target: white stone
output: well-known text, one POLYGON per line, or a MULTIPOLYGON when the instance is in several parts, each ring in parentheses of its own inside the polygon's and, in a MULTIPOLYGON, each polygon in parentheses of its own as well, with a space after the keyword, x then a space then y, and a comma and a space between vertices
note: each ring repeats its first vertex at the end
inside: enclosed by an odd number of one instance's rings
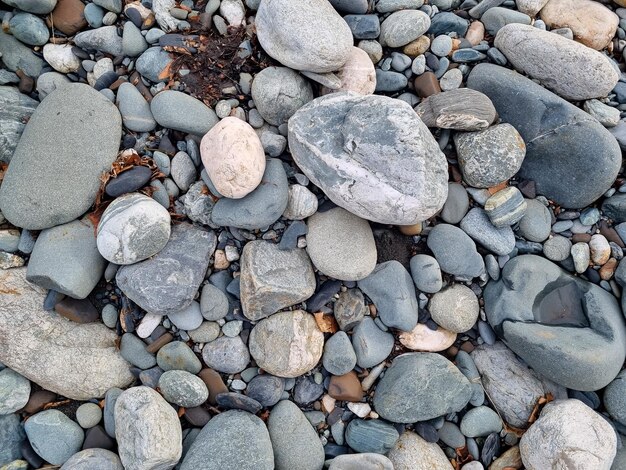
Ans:
POLYGON ((239 26, 245 23, 245 8, 241 0, 222 0, 220 6, 220 15, 232 26, 239 26))
POLYGON ((44 59, 57 71, 66 74, 76 72, 80 67, 80 60, 72 51, 72 46, 69 44, 54 44, 48 43, 43 48, 43 53, 44 59))
POLYGON ((146 313, 142 319, 136 330, 136 334, 141 338, 148 338, 151 334, 160 324, 163 319, 163 315, 151 313, 146 313))
POLYGON ((332 92, 349 91, 364 95, 374 94, 376 84, 376 74, 374 66, 369 56, 364 50, 353 46, 346 62, 343 67, 336 73, 341 82, 341 86, 335 90, 331 90, 326 88, 322 89, 324 94, 332 92))
POLYGON ((361 418, 365 418, 371 412, 371 408, 369 404, 365 403, 353 402, 349 402, 347 406, 350 411, 351 411, 357 416, 361 418))
POLYGON ((286 218, 290 220, 302 220, 312 215, 317 211, 318 205, 317 197, 306 187, 298 184, 294 184, 289 186, 288 200, 288 204, 283 215, 286 218))
POLYGON ((432 330, 426 324, 418 323, 412 331, 408 332, 401 332, 399 336, 399 340, 401 344, 409 349, 417 351, 433 352, 437 352, 445 350, 454 344, 457 337, 456 333, 448 331, 441 327, 436 330, 432 330))

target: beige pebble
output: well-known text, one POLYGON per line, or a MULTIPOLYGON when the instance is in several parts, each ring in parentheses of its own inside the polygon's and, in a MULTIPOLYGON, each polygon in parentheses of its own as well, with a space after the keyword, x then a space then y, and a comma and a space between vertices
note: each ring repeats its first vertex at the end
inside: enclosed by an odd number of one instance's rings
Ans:
POLYGON ((224 251, 224 250, 219 249, 215 251, 214 256, 214 268, 217 270, 222 270, 226 269, 230 266, 230 262, 228 260, 224 251))
POLYGON ((478 21, 473 21, 470 25, 465 36, 465 39, 470 42, 473 47, 477 45, 483 40, 485 32, 485 28, 482 22, 478 21))
POLYGON ((590 252, 591 259, 594 265, 604 265, 609 259, 611 255, 611 249, 608 241, 602 234, 596 234, 591 237, 589 244, 590 252))
POLYGON ((409 349, 417 351, 436 352, 445 350, 451 346, 456 340, 457 334, 442 328, 436 330, 432 330, 424 324, 419 324, 410 332, 404 332, 400 333, 399 338, 401 344, 409 349))

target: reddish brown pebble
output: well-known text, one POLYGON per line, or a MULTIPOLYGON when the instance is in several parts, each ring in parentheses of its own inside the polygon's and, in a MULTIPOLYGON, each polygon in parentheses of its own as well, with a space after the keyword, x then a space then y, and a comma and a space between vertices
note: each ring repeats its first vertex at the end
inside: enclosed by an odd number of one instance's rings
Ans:
POLYGON ((465 341, 461 346, 461 350, 466 351, 464 352, 471 353, 475 348, 475 346, 469 341, 465 341))
POLYGON ((620 237, 615 229, 609 226, 605 220, 602 220, 597 224, 601 234, 610 242, 614 242, 615 243, 622 248, 626 247, 624 243, 620 237))
POLYGON ((572 237, 572 241, 571 239, 572 244, 579 243, 579 242, 588 243, 591 239, 591 235, 586 233, 581 233, 583 234, 573 234, 572 237))
POLYGON ((87 22, 84 16, 84 11, 85 5, 79 0, 58 0, 56 6, 50 15, 47 20, 48 26, 60 31, 69 36, 78 32, 82 29, 87 26, 87 22))
POLYGON ((599 272, 601 279, 606 280, 610 280, 613 276, 618 264, 618 262, 615 258, 611 258, 600 268, 599 272))
POLYGON ((155 354, 164 346, 174 340, 172 333, 165 333, 149 345, 146 347, 146 351, 155 354))
POLYGON ((360 381, 354 371, 353 371, 341 376, 332 376, 330 380, 328 391, 329 395, 337 400, 355 402, 361 401, 363 397, 363 392, 360 381))
POLYGON ((203 380, 207 387, 209 391, 209 397, 208 401, 213 405, 217 404, 216 400, 216 396, 221 393, 225 393, 230 392, 224 383, 222 378, 219 373, 209 368, 202 369, 198 375, 202 380, 203 380))
POLYGON ((46 404, 56 401, 57 395, 51 391, 43 390, 39 390, 32 393, 27 403, 23 409, 23 411, 29 414, 33 414, 41 411, 46 404))
POLYGON ((89 323, 97 321, 99 318, 99 314, 97 310, 88 299, 75 299, 68 297, 66 297, 55 305, 54 310, 62 316, 77 323, 89 323))
POLYGON ((187 408, 185 409, 184 414, 185 418, 192 426, 197 427, 202 427, 209 422, 211 416, 209 412, 202 407, 198 406, 199 407, 187 408))
POLYGON ((403 226, 398 226, 399 229, 402 234, 410 236, 417 235, 421 234, 422 230, 422 224, 423 223, 419 222, 413 225, 403 226))
POLYGON ((415 91, 419 97, 424 98, 442 92, 438 81, 434 73, 427 71, 422 74, 415 79, 414 83, 415 91))

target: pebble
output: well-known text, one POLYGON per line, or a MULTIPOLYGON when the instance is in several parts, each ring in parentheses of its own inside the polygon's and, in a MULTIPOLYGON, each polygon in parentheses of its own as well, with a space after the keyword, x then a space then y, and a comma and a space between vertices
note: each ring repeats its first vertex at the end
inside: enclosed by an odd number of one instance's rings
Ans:
POLYGON ((591 262, 595 265, 604 265, 608 261, 611 256, 611 248, 607 239, 601 234, 594 234, 591 238, 589 245, 591 262))
POLYGON ((412 257, 410 261, 410 270, 413 281, 418 291, 432 294, 440 291, 442 287, 442 276, 440 267, 436 259, 428 255, 420 254, 412 257))
POLYGON ((195 407, 201 405, 208 399, 209 393, 208 389, 203 381, 198 377, 186 371, 180 370, 171 370, 163 373, 159 379, 158 386, 164 398, 170 403, 187 408, 195 407))
POLYGON ((349 372, 355 367, 357 360, 352 344, 347 334, 343 331, 339 331, 331 336, 325 343, 322 361, 324 368, 333 375, 343 375, 349 372))
POLYGON ((229 313, 229 303, 228 298, 225 293, 215 286, 207 283, 202 288, 200 299, 200 308, 202 315, 206 320, 215 321, 222 319, 229 313))
POLYGON ((543 246, 543 252, 546 257, 552 261, 556 261, 557 262, 566 260, 570 256, 572 244, 568 238, 558 235, 556 235, 546 240, 543 246))
POLYGON ((374 322, 371 317, 366 317, 353 329, 352 342, 359 367, 367 368, 375 366, 384 360, 389 354, 393 348, 394 340, 391 334, 381 330, 374 322))
POLYGON ((418 10, 402 10, 391 13, 382 23, 380 27, 380 43, 384 46, 395 48, 404 46, 426 33, 431 25, 430 18, 424 13, 418 10))
POLYGON ((393 465, 389 459, 383 455, 370 453, 361 453, 357 454, 349 454, 339 455, 330 461, 329 470, 393 470, 393 465))
POLYGON ((498 228, 507 226, 511 226, 518 222, 524 217, 527 208, 527 204, 519 190, 516 187, 510 186, 499 191, 490 197, 485 203, 484 208, 492 224, 498 228))
POLYGON ((157 363, 161 369, 165 371, 172 370, 184 370, 193 374, 197 374, 201 370, 202 366, 199 360, 188 345, 181 341, 174 341, 165 345, 158 350, 157 356, 157 363))
POLYGON ((302 220, 307 218, 316 213, 318 206, 318 201, 316 196, 305 186, 299 184, 289 185, 288 200, 288 204, 282 216, 290 220, 302 220))
POLYGON ((37 454, 46 461, 54 465, 62 465, 74 454, 80 450, 84 439, 84 433, 80 426, 58 410, 51 409, 40 412, 30 417, 26 422, 24 426, 24 430, 30 444, 37 454))
POLYGON ((0 370, 0 415, 9 414, 22 409, 28 403, 31 390, 31 385, 29 380, 13 370, 9 368, 0 370))
POLYGON ((206 365, 217 371, 232 374, 241 372, 247 367, 250 359, 250 354, 246 346, 240 336, 232 337, 223 336, 205 345, 202 350, 202 356, 206 365))
POLYGON ((466 214, 469 208, 469 198, 466 190, 460 183, 449 183, 448 188, 448 196, 440 214, 441 218, 446 222, 450 224, 458 224, 466 214))
MULTIPOLYGON (((537 242, 542 242, 547 239, 550 234, 551 226, 551 215, 549 209, 542 203, 538 200, 534 199, 526 199, 526 213, 519 222, 518 232, 527 240, 537 242)), ((552 228, 556 232, 555 227, 552 228)))
POLYGON ((583 109, 588 113, 599 121, 604 127, 614 127, 618 125, 620 121, 620 114, 618 109, 609 106, 596 99, 588 100, 583 103, 583 109))
POLYGON ((474 241, 462 230, 452 225, 446 224, 439 224, 432 229, 429 234, 427 240, 427 244, 441 268, 444 272, 465 278, 472 278, 481 275, 485 268, 483 258, 478 254, 474 241))
POLYGON ((29 13, 25 13, 21 12, 14 15, 9 21, 9 29, 12 35, 26 45, 39 46, 46 44, 48 41, 50 34, 44 21, 40 18, 29 13))
POLYGON ((447 35, 439 35, 432 40, 430 48, 431 52, 440 57, 444 57, 448 55, 452 50, 453 46, 453 42, 451 37, 447 35))
POLYGON ((313 99, 313 93, 310 83, 298 73, 286 67, 267 67, 257 74, 252 82, 251 95, 258 111, 265 121, 273 125, 279 125, 287 122, 290 117, 301 107, 313 99))
POLYGON ((466 443, 465 436, 462 434, 457 425, 448 421, 444 421, 443 425, 438 430, 438 436, 441 441, 445 444, 452 448, 465 447, 466 443))
POLYGON ((433 295, 429 304, 429 309, 432 319, 438 324, 449 331, 456 333, 461 333, 467 331, 474 326, 479 314, 479 308, 478 299, 471 289, 460 284, 456 284, 433 295))
POLYGON ((157 363, 155 356, 146 350, 146 344, 140 339, 132 333, 126 333, 121 337, 120 348, 120 353, 124 359, 125 359, 134 366, 144 370, 155 366, 157 363))
POLYGON ((577 273, 582 273, 586 271, 589 265, 590 259, 590 249, 588 244, 583 242, 579 242, 572 245, 571 250, 570 250, 573 260, 575 269, 577 273))
POLYGON ((460 224, 461 229, 466 232, 469 236, 489 250, 498 255, 507 255, 515 248, 515 239, 513 231, 509 226, 495 227, 491 222, 486 212, 479 208, 472 208, 463 219, 460 224))
POLYGON ((345 433, 345 438, 346 442, 351 448, 360 453, 368 453, 387 454, 393 447, 399 438, 399 434, 393 425, 382 420, 378 419, 371 420, 355 419, 348 424, 345 433))
POLYGON ((498 433, 502 430, 502 421, 497 413, 491 408, 484 406, 479 406, 470 410, 463 416, 460 426, 461 432, 468 437, 483 437, 495 432, 498 433))
POLYGON ((281 398, 285 385, 284 379, 267 374, 255 376, 248 384, 246 390, 246 394, 260 403, 262 406, 267 407, 275 405, 281 398))
POLYGON ((175 326, 180 330, 186 330, 184 331, 194 330, 202 324, 203 318, 200 308, 200 304, 193 300, 192 303, 180 310, 176 312, 169 313, 167 316, 174 326, 175 326))
POLYGON ((364 298, 362 292, 358 289, 349 289, 344 292, 341 292, 334 305, 334 316, 341 330, 348 331, 355 327, 364 317, 369 311, 365 304, 364 298))
MULTIPOLYGON (((160 47, 156 46, 149 48, 138 57, 136 61, 136 70, 145 78, 157 83, 166 81, 168 77, 167 72, 172 61, 173 60, 167 52, 160 47)), ((209 122, 217 122, 217 117, 213 118, 209 112, 198 106, 203 112, 202 114, 208 115, 209 122)), ((146 39, 151 39, 150 34, 146 34, 146 39)), ((153 36, 154 43, 159 39, 153 36)), ((199 121, 206 121, 206 119, 202 119, 199 121)), ((184 119, 181 116, 180 120, 184 119)))
POLYGON ((402 345, 411 350, 417 351, 434 352, 444 351, 454 344, 457 337, 456 333, 440 328, 434 330, 419 322, 411 332, 401 332, 398 339, 402 345))
POLYGON ((100 423, 102 419, 103 415, 102 409, 97 404, 93 403, 84 403, 77 408, 76 413, 76 419, 78 423, 81 427, 85 429, 92 428, 100 423))
POLYGON ((150 108, 153 116, 157 123, 163 127, 187 133, 199 135, 205 135, 212 127, 218 123, 218 118, 213 110, 200 101, 182 92, 171 90, 166 90, 157 94, 150 102, 150 108))
POLYGON ((523 13, 503 7, 495 7, 490 9, 481 17, 481 21, 484 25, 488 33, 494 36, 497 34, 500 29, 509 24, 514 24, 531 25, 531 17, 523 13))
POLYGON ((388 458, 393 463, 393 468, 397 470, 417 468, 427 468, 430 470, 450 470, 451 465, 446 455, 438 444, 428 442, 423 439, 417 434, 411 431, 404 431, 394 446, 388 454, 388 458))

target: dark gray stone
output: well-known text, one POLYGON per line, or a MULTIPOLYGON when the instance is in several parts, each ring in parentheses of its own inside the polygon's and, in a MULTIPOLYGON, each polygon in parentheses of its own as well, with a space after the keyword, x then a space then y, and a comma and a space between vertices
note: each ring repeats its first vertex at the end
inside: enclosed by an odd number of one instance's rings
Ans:
POLYGON ((384 71, 376 68, 376 85, 375 92, 393 92, 401 90, 407 86, 408 80, 406 76, 402 73, 391 71, 384 71))
POLYGON ((149 312, 164 315, 177 312, 190 304, 195 296, 208 268, 209 260, 215 250, 217 239, 213 232, 203 230, 189 224, 173 225, 170 239, 166 245, 158 254, 151 258, 135 264, 121 267, 116 274, 116 281, 119 288, 132 300, 149 312))
POLYGON ((380 34, 380 21, 377 15, 373 14, 361 15, 346 15, 344 19, 350 28, 355 39, 376 39, 380 34))
POLYGON ((456 32, 460 37, 464 37, 469 25, 469 21, 450 12, 441 12, 433 17, 428 33, 437 36, 441 34, 446 34, 450 32, 456 32))
POLYGON ((621 223, 626 221, 626 194, 622 193, 616 193, 616 194, 604 200, 601 207, 603 213, 608 217, 612 219, 617 223, 621 223))
POLYGON ((570 209, 587 206, 598 198, 611 186, 617 175, 621 162, 621 151, 614 137, 594 118, 527 78, 513 71, 490 64, 480 64, 473 69, 468 78, 468 87, 485 93, 492 101, 502 120, 511 124, 518 130, 526 144, 526 156, 518 175, 522 178, 535 181, 537 192, 570 209))
POLYGON ((393 425, 380 419, 367 420, 359 419, 353 419, 348 425, 346 429, 345 436, 346 443, 353 449, 360 453, 369 453, 386 454, 392 449, 399 437, 399 433, 393 425))
POLYGON ((19 415, 12 413, 0 415, 0 465, 4 465, 9 463, 14 460, 22 458, 21 445, 25 438, 25 434, 21 424, 19 415))
POLYGON ((533 255, 524 255, 513 258, 503 267, 501 281, 489 283, 484 291, 485 309, 489 323, 510 348, 536 370, 557 383, 576 390, 589 391, 603 388, 619 373, 626 354, 626 332, 623 314, 617 301, 613 295, 596 285, 569 274, 546 259, 533 255))
POLYGON ((282 378, 267 374, 258 375, 249 382, 246 390, 246 394, 257 401, 263 406, 268 407, 275 405, 281 398, 285 386, 285 382, 282 378))
POLYGON ((469 382, 456 366, 439 354, 433 353, 408 353, 395 358, 391 366, 387 369, 383 378, 379 381, 373 403, 376 412, 383 418, 396 423, 413 423, 419 421, 423 421, 461 410, 466 406, 472 395, 472 390, 469 382))
POLYGON ((339 294, 339 297, 334 304, 334 316, 341 330, 348 331, 355 327, 364 317, 365 315, 369 314, 369 310, 365 303, 362 292, 358 289, 348 289, 348 290, 339 294))

